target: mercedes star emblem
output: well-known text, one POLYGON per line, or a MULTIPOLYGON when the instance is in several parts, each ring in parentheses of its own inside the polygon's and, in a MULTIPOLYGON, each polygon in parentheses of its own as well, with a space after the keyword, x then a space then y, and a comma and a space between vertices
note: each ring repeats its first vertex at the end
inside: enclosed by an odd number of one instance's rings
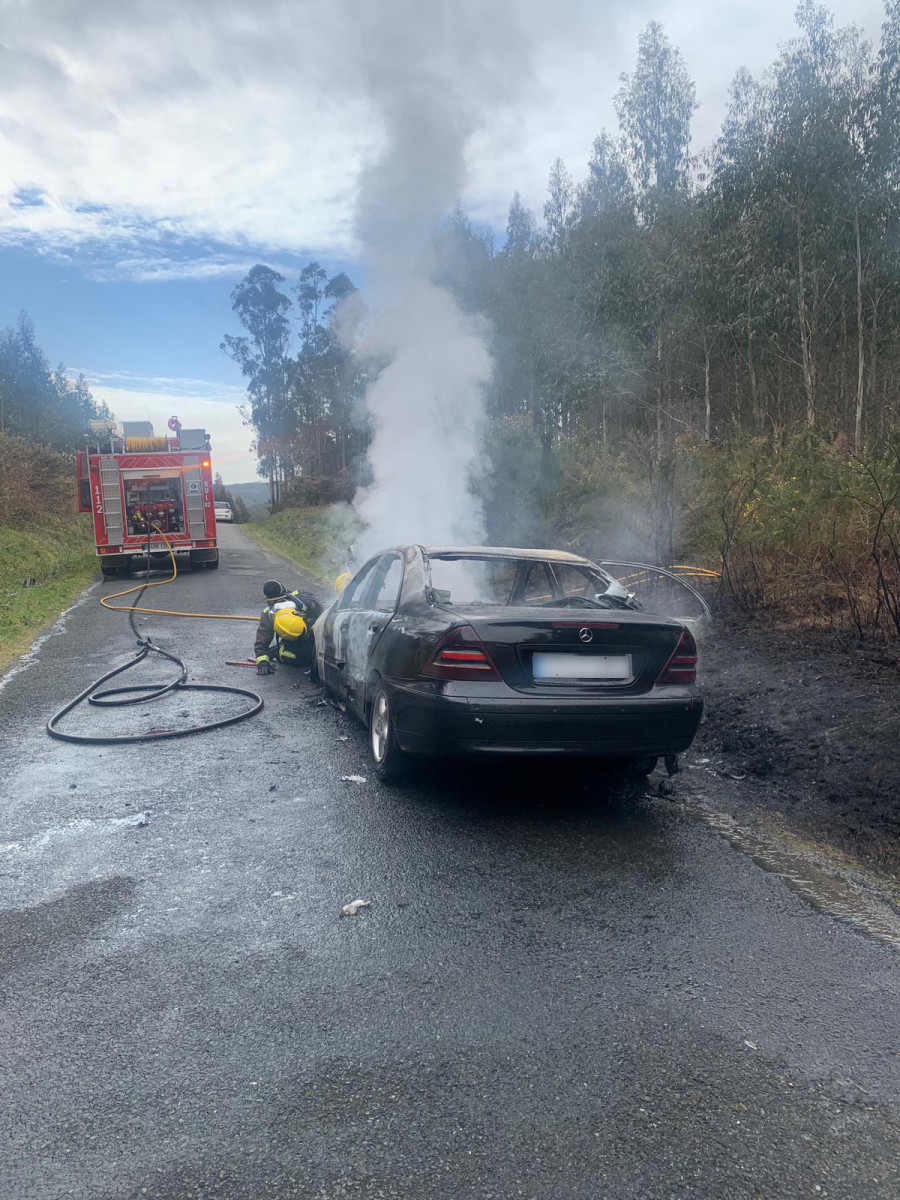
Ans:
POLYGON ((587 627, 584 627, 579 630, 579 637, 582 643, 590 643, 593 639, 593 634, 591 629, 587 627))

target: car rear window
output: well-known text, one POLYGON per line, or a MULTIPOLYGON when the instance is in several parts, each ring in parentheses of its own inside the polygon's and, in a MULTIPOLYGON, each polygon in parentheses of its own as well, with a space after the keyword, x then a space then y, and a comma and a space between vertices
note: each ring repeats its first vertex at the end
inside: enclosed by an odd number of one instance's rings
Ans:
POLYGON ((540 560, 470 556, 436 555, 429 558, 432 588, 437 602, 462 607, 476 605, 552 606, 555 601, 582 601, 586 604, 596 604, 607 591, 609 581, 597 572, 586 567, 552 563, 560 586, 558 590, 549 564, 540 560))
POLYGON ((475 604, 506 605, 511 602, 520 560, 488 557, 434 557, 429 558, 432 588, 439 603, 466 606, 475 604))

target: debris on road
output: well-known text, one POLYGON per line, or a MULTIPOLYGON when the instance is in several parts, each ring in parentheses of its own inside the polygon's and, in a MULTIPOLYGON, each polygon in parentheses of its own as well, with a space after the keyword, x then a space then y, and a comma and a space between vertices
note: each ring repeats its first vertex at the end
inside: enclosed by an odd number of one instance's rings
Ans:
POLYGON ((339 735, 337 740, 341 742, 346 742, 350 739, 348 735, 339 735))
POLYGON ((358 899, 349 903, 342 907, 340 914, 343 917, 355 916, 362 908, 371 906, 371 901, 362 899, 358 899))
POLYGON ((355 774, 350 775, 345 775, 340 777, 340 782, 350 782, 359 785, 367 783, 367 778, 363 776, 355 774))
POLYGON ((674 792, 674 786, 669 778, 664 778, 659 781, 658 788, 659 793, 664 796, 671 796, 674 792))
POLYGON ((111 823, 116 826, 120 827, 125 826, 139 828, 149 826, 150 810, 145 810, 139 813, 119 818, 113 818, 111 823))

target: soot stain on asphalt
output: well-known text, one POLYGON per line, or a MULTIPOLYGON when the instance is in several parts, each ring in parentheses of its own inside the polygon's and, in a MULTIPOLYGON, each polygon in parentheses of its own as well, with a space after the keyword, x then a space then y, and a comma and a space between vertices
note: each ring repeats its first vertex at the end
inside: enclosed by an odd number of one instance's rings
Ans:
POLYGON ((84 940, 105 923, 127 907, 137 886, 137 880, 126 876, 114 876, 106 879, 79 884, 69 889, 60 897, 24 910, 5 910, 0 913, 0 971, 6 973, 69 948, 76 942, 84 940))

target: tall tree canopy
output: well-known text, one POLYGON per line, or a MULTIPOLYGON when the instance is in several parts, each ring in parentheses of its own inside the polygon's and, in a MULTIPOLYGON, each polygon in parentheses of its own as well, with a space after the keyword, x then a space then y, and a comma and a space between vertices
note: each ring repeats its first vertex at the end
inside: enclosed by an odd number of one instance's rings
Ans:
MULTIPOLYGON (((505 428, 518 447, 526 432, 545 450, 585 440, 611 451, 628 439, 643 439, 655 479, 669 480, 681 439, 720 441, 738 433, 770 438, 775 449, 801 430, 863 450, 888 436, 900 419, 900 2, 887 0, 880 45, 871 47, 855 27, 837 28, 828 10, 809 0, 796 9, 797 29, 759 79, 738 70, 720 135, 713 146, 691 157, 691 125, 696 93, 680 53, 655 21, 639 37, 636 62, 615 96, 619 132, 600 131, 579 184, 559 158, 551 166, 542 224, 515 193, 499 248, 458 209, 437 234, 430 254, 435 280, 452 291, 463 308, 486 315, 495 369, 487 393, 488 435, 505 428)), ((364 309, 350 281, 310 262, 289 295, 279 274, 257 266, 235 290, 232 301, 248 335, 224 340, 250 381, 251 415, 268 468, 289 487, 295 475, 347 477, 366 448, 365 382, 380 364, 364 363, 348 330, 364 309)))
POLYGON ((77 448, 82 442, 91 420, 111 417, 107 409, 94 401, 83 376, 72 381, 62 364, 53 370, 37 342, 34 324, 26 313, 21 313, 14 327, 0 331, 0 432, 22 436, 30 440, 65 450, 77 448))

